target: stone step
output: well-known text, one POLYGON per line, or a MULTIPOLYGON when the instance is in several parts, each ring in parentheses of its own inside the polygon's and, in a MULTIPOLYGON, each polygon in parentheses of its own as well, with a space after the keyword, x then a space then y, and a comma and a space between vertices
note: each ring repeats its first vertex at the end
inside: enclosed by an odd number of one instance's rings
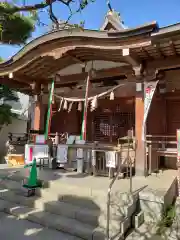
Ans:
MULTIPOLYGON (((37 195, 43 198, 48 199, 51 201, 60 201, 81 207, 86 208, 93 210, 99 210, 99 208, 101 212, 106 212, 107 204, 106 205, 107 200, 107 196, 105 197, 100 196, 102 195, 91 196, 87 197, 84 193, 82 189, 78 188, 74 188, 70 186, 70 188, 63 186, 61 189, 60 193, 56 191, 53 187, 48 189, 37 189, 36 192, 37 195)), ((136 206, 137 196, 124 193, 116 193, 111 195, 111 212, 116 215, 117 215, 118 212, 119 217, 124 216, 130 216, 130 215, 132 211, 136 206), (123 198, 124 195, 124 200, 123 198)), ((2 182, 0 182, 0 186, 1 188, 5 188, 13 190, 17 190, 22 189, 22 183, 18 181, 18 182, 6 179, 2 182)))
MULTIPOLYGON (((107 207, 107 198, 105 199, 98 198, 92 197, 90 198, 82 196, 78 196, 75 194, 63 193, 65 194, 60 194, 57 199, 58 201, 75 206, 82 209, 82 208, 87 209, 91 212, 95 211, 100 212, 106 219, 107 207)), ((137 200, 132 201, 127 203, 121 202, 121 200, 111 198, 110 209, 110 213, 111 219, 121 220, 123 218, 131 216, 135 211, 136 210, 136 206, 137 200)), ((45 199, 49 199, 52 195, 51 191, 45 190, 41 190, 41 192, 40 196, 45 199)))
MULTIPOLYGON (((22 197, 22 181, 23 177, 14 175, 4 178, 0 183, 0 188, 5 188, 15 191, 13 192, 19 196, 15 196, 10 195, 13 193, 3 193, 3 197, 1 198, 12 202, 12 198, 15 203, 27 206, 31 208, 36 208, 42 211, 50 212, 53 214, 60 215, 67 218, 72 218, 72 215, 76 216, 76 220, 83 223, 90 225, 96 228, 98 225, 104 229, 106 225, 107 199, 107 193, 104 191, 100 191, 83 188, 74 185, 70 185, 66 183, 59 180, 50 183, 48 188, 39 189, 35 192, 39 195, 33 198, 28 198, 22 197), (77 209, 81 209, 81 211, 77 211, 77 209)), ((136 208, 136 203, 138 198, 138 194, 131 194, 127 193, 113 192, 111 195, 111 200, 110 217, 111 221, 110 225, 110 229, 113 234, 121 230, 120 234, 124 234, 131 224, 131 215, 135 212, 136 208)))
MULTIPOLYGON (((25 194, 22 190, 23 188, 19 186, 12 188, 13 190, 8 189, 6 184, 0 183, 1 192, 0 190, 1 198, 10 201, 14 201, 21 204, 45 210, 47 209, 52 212, 56 212, 56 208, 58 209, 57 212, 63 215, 63 214, 67 217, 76 215, 78 219, 83 222, 85 221, 89 224, 97 225, 97 222, 100 222, 100 226, 106 225, 106 221, 107 205, 105 201, 101 201, 98 206, 97 202, 96 204, 96 199, 91 199, 84 197, 80 197, 67 195, 63 195, 63 198, 56 198, 53 193, 46 190, 44 190, 43 197, 33 197, 29 198, 25 197, 24 198, 25 194), (16 193, 16 196, 12 195, 16 193)), ((118 204, 112 204, 110 208, 110 217, 113 226, 120 222, 126 217, 130 217, 134 212, 136 208, 136 202, 133 202, 132 204, 121 206, 118 204)))
MULTIPOLYGON (((85 240, 104 240, 106 239, 105 234, 105 229, 103 229, 99 227, 93 227, 87 224, 84 224, 74 219, 71 219, 61 216, 47 212, 44 212, 37 209, 33 209, 29 207, 20 205, 10 202, 2 200, 0 200, 0 211, 4 211, 6 213, 11 214, 15 216, 19 219, 25 219, 39 224, 46 227, 70 234, 70 235, 81 238, 85 240)), ((123 236, 120 232, 115 239, 122 239, 121 237, 123 236)))
MULTIPOLYGON (((44 192, 44 190, 48 189, 48 191, 52 191, 54 196, 57 195, 76 195, 79 197, 83 196, 84 197, 88 197, 99 200, 100 200, 101 203, 103 199, 105 202, 107 199, 107 190, 96 189, 88 187, 84 187, 76 185, 71 182, 63 180, 64 181, 58 180, 59 181, 53 180, 55 181, 44 181, 44 188, 37 190, 37 194, 43 196, 44 192)), ((23 176, 16 174, 8 176, 7 175, 3 175, 3 183, 7 185, 6 186, 7 188, 12 189, 21 187, 22 183, 22 181, 24 178, 23 176)), ((112 195, 113 201, 117 201, 123 205, 129 204, 130 202, 134 201, 135 195, 128 192, 122 192, 124 193, 116 192, 112 191, 112 195)), ((1 180, 2 175, 1 173, 0 178, 1 180)))
MULTIPOLYGON (((102 200, 106 200, 107 198, 107 190, 98 190, 93 188, 93 189, 89 187, 83 187, 69 183, 70 182, 63 181, 57 180, 59 181, 48 181, 45 187, 41 188, 39 192, 40 195, 44 189, 48 189, 48 191, 53 191, 53 195, 58 195, 62 193, 68 193, 70 192, 79 196, 86 196, 95 198, 99 198, 102 200), (81 190, 81 191, 78 190, 82 189, 81 190)), ((14 189, 22 187, 22 181, 24 178, 20 176, 13 175, 11 176, 6 176, 1 182, 0 180, 0 184, 6 184, 6 187, 10 189, 14 189)), ((112 194, 113 198, 124 203, 128 203, 134 200, 137 196, 137 194, 131 194, 128 192, 124 192, 122 193, 118 191, 112 191, 112 194)))
MULTIPOLYGON (((24 196, 22 192, 19 191, 18 193, 11 190, 5 189, 1 189, 0 192, 0 199, 2 199, 11 202, 24 205, 33 208, 59 215, 69 218, 75 219, 83 223, 85 223, 95 227, 99 226, 103 228, 106 228, 106 215, 98 210, 91 210, 79 207, 80 206, 73 206, 73 205, 58 201, 52 201, 48 199, 41 198, 35 197, 28 197, 24 196)), ((110 219, 110 227, 111 231, 116 232, 120 231, 120 225, 122 221, 123 223, 124 217, 118 218, 115 215, 113 220, 112 216, 110 219)))
POLYGON ((47 240, 51 239, 56 240, 82 240, 82 239, 53 229, 46 228, 39 224, 31 222, 27 220, 21 219, 21 220, 14 216, 3 212, 0 212, 0 222, 1 220, 0 229, 0 233, 1 239, 5 239, 10 240, 10 239, 17 240, 47 240))

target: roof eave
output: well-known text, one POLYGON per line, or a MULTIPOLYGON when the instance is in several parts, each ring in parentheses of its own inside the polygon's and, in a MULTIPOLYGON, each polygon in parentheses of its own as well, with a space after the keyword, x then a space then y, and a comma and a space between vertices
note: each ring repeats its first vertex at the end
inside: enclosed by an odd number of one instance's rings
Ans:
POLYGON ((168 26, 160 28, 159 31, 155 32, 152 32, 151 35, 153 39, 163 38, 168 37, 179 35, 180 35, 180 23, 178 23, 168 26))
POLYGON ((156 32, 158 32, 159 28, 159 27, 156 21, 153 21, 153 22, 142 25, 135 28, 130 28, 124 29, 120 31, 108 32, 108 35, 111 36, 119 36, 121 38, 126 37, 126 38, 139 35, 155 33, 156 32))

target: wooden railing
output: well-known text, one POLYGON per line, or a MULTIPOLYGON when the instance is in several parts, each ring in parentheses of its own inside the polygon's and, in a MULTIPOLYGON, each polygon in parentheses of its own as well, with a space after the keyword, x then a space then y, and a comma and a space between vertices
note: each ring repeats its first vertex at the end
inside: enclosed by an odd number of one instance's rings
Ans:
POLYGON ((146 136, 147 154, 147 159, 148 173, 150 174, 154 171, 159 171, 159 162, 160 156, 169 157, 176 157, 177 155, 177 145, 176 136, 174 135, 148 135, 146 136))
POLYGON ((158 144, 160 148, 163 148, 164 146, 171 145, 176 145, 177 141, 176 143, 176 136, 174 135, 146 135, 146 143, 149 144, 158 144))

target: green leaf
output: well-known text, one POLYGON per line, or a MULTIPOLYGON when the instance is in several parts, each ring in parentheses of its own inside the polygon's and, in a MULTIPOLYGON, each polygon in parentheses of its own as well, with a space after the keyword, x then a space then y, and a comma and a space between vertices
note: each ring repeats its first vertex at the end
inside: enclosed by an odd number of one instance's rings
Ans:
POLYGON ((4 3, 0 3, 0 24, 1 28, 0 33, 0 41, 7 44, 24 44, 31 35, 35 28, 35 17, 33 18, 29 16, 23 16, 23 15, 19 13, 11 14, 10 12, 13 7, 13 4, 6 3, 2 2, 4 3))
POLYGON ((18 102, 19 100, 15 93, 6 86, 2 85, 0 85, 0 103, 1 101, 0 108, 0 126, 5 124, 7 125, 11 123, 12 119, 17 117, 17 114, 12 113, 11 110, 12 107, 8 104, 7 105, 7 101, 14 101, 18 102))

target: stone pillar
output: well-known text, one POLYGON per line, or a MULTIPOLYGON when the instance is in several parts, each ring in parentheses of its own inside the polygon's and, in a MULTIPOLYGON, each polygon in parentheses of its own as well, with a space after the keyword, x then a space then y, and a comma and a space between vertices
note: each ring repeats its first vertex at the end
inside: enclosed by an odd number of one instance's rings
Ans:
POLYGON ((144 109, 144 84, 142 83, 137 83, 136 95, 135 100, 135 128, 136 146, 136 158, 135 167, 136 175, 141 176, 145 176, 146 174, 146 150, 145 141, 143 141, 143 127, 144 109), (138 88, 139 86, 139 90, 138 88))

